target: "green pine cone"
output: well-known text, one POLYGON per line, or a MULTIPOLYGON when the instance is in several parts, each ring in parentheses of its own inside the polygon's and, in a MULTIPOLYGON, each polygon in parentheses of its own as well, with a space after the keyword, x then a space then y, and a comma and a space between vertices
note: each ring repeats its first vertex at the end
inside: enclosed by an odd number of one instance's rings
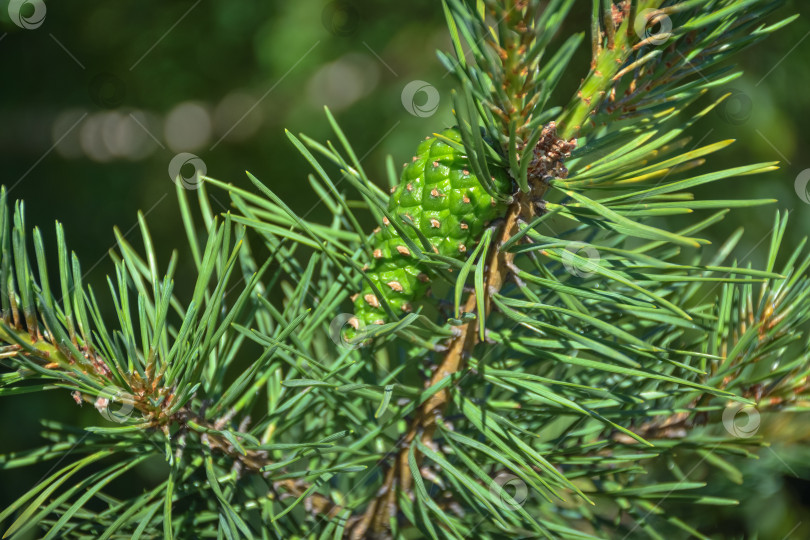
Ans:
MULTIPOLYGON (((436 137, 429 137, 419 145, 411 163, 405 165, 400 182, 389 197, 388 210, 393 215, 399 215, 412 222, 429 241, 436 253, 463 260, 474 247, 488 222, 505 214, 507 205, 491 197, 471 170, 466 154, 454 148, 436 137)), ((384 218, 384 226, 373 235, 373 260, 366 270, 366 274, 378 288, 393 311, 397 314, 411 312, 413 303, 423 297, 431 280, 430 271, 421 267, 393 226, 384 218)), ((355 297, 355 318, 348 322, 356 329, 387 322, 388 315, 368 283, 364 282, 363 290, 355 297)), ((512 180, 504 169, 491 170, 493 183, 500 193, 511 194, 512 180)), ((441 136, 461 144, 462 139, 455 128, 442 131, 441 136)), ((414 230, 406 226, 406 232, 416 245, 423 246, 414 230)))

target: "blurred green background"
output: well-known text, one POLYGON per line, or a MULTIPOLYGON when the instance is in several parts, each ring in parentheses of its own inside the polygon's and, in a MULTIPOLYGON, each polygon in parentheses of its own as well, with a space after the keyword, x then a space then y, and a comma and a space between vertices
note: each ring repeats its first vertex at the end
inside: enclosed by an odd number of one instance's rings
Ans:
MULTIPOLYGON (((69 245, 81 258, 87 284, 104 291, 115 225, 138 247, 137 210, 145 212, 164 265, 172 249, 179 248, 182 258, 176 281, 181 292, 190 285, 181 278, 190 268, 182 246, 185 242, 169 172, 174 157, 185 152, 196 155, 211 177, 246 186, 245 170, 251 171, 299 212, 318 216, 317 199, 305 181, 310 169, 284 135, 284 128, 322 140, 331 136, 323 111, 328 104, 348 135, 370 176, 384 182, 384 158, 390 153, 398 164, 409 158, 417 140, 452 123, 449 93, 455 82, 436 60, 435 49, 449 49, 440 4, 435 0, 395 2, 295 0, 205 2, 201 0, 25 3, 1 0, 0 23, 0 182, 26 202, 29 227, 41 226, 48 246, 54 246, 54 219, 64 224, 69 245), (424 92, 415 95, 415 106, 428 108, 422 116, 410 113, 403 104, 402 90, 412 81, 424 81, 439 90, 438 109, 433 114, 424 92)), ((772 197, 793 213, 788 243, 795 246, 810 228, 810 206, 796 193, 796 178, 810 166, 810 96, 810 2, 791 0, 780 14, 801 13, 803 17, 736 59, 746 75, 714 93, 734 92, 721 108, 691 130, 694 144, 734 138, 738 143, 711 158, 712 169, 759 161, 781 160, 782 170, 770 175, 727 180, 698 192, 700 196, 772 197)), ((716 482, 716 489, 744 500, 740 507, 697 515, 683 508, 690 523, 706 523, 717 537, 810 538, 810 470, 807 466, 807 418, 763 417, 763 428, 774 440, 759 461, 745 465, 750 474, 742 487, 716 482)), ((95 411, 76 407, 67 392, 54 392, 48 396, 24 395, 0 399, 0 453, 30 448, 42 442, 40 418, 83 424, 97 421, 95 411)), ((740 262, 760 263, 772 225, 774 206, 732 213, 714 232, 716 241, 743 225, 747 236, 736 252, 740 262)), ((49 466, 0 473, 0 508, 39 480, 49 466)), ((587 71, 589 51, 584 43, 554 101, 564 106, 587 71)), ((566 34, 587 28, 589 2, 580 1, 568 22, 566 34)), ((213 191, 215 210, 225 210, 226 195, 213 191)), ((192 177, 193 163, 173 171, 192 177)))

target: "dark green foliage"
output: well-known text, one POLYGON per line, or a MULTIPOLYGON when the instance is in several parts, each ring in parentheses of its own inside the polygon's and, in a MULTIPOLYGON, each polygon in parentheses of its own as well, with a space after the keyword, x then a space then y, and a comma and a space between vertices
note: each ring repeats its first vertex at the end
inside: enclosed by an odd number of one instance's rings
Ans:
POLYGON ((568 69, 579 34, 548 51, 573 1, 529 2, 519 18, 505 1, 476 3, 493 11, 496 29, 465 2, 450 0, 447 8, 456 60, 443 56, 461 83, 455 107, 458 129, 424 141, 401 178, 390 161, 387 194, 380 178, 370 178, 336 120, 327 112, 336 143, 287 134, 314 170, 309 183, 326 211, 309 219, 251 175, 252 191, 207 178, 193 206, 179 184, 178 201, 193 262, 193 294, 182 295, 173 288, 177 260, 158 257, 144 216, 140 216, 140 251, 118 233, 109 292, 102 296, 82 282, 82 268, 58 228, 55 250, 26 228, 23 204, 10 205, 0 191, 0 361, 0 396, 55 391, 102 414, 84 429, 44 421, 45 446, 0 456, 0 470, 54 462, 48 475, 0 512, 8 536, 120 538, 456 538, 705 538, 693 525, 693 515, 736 503, 727 492, 707 489, 707 482, 743 481, 739 462, 767 444, 766 431, 740 432, 733 422, 738 412, 754 415, 809 410, 810 259, 805 244, 786 245, 787 215, 778 212, 761 251, 761 267, 739 262, 740 229, 713 247, 707 234, 732 208, 751 213, 774 200, 740 198, 698 199, 693 188, 724 180, 736 182, 733 196, 775 168, 773 161, 722 169, 710 161, 729 141, 690 143, 685 132, 723 99, 692 105, 708 87, 734 74, 695 72, 783 24, 741 31, 778 3, 764 0, 683 1, 636 0, 627 13, 664 6, 678 25, 649 59, 634 33, 617 34, 600 0, 593 1, 594 54, 628 76, 657 81, 660 94, 632 96, 640 120, 597 103, 613 83, 591 72, 582 87, 592 93, 555 108, 552 89, 568 69), (487 223, 503 213, 515 186, 530 189, 529 159, 550 119, 590 117, 564 173, 545 179, 543 212, 529 216, 512 212, 511 236, 497 243, 487 223), (458 307, 466 290, 477 309, 449 321, 442 311, 401 309, 425 289, 419 274, 447 282, 445 301, 458 307), (368 348, 349 347, 331 331, 361 287, 360 303, 369 295, 385 301, 379 310, 357 305, 357 316, 371 328, 368 348), (161 466, 146 491, 127 490, 127 476, 150 459, 161 466), (500 287, 487 288, 493 255, 510 260, 500 287), (690 33, 699 29, 699 48, 714 53, 687 67, 690 33), (217 217, 207 197, 211 185, 232 207, 217 217), (681 214, 699 216, 677 230, 658 218, 681 214), (371 236, 359 223, 370 213, 383 229, 371 236), (101 317, 101 301, 114 305, 113 321, 101 317), (379 502, 392 513, 364 517, 379 502), (464 331, 469 338, 460 352, 451 346, 464 331), (339 168, 339 178, 324 167, 321 157, 339 168), (656 71, 640 69, 655 59, 656 71))

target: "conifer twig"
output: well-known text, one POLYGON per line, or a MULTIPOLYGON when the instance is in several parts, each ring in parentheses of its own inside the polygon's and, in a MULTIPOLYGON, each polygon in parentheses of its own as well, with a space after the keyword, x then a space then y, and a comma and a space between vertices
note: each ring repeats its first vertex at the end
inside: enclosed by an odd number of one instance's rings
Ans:
MULTIPOLYGON (((742 229, 712 252, 684 253, 679 247, 707 244, 697 236, 717 223, 729 208, 767 205, 768 199, 701 200, 688 191, 692 187, 774 170, 771 162, 689 174, 728 140, 685 151, 684 131, 712 109, 686 110, 703 93, 733 77, 719 61, 790 22, 762 23, 778 0, 592 0, 593 66, 566 110, 555 106, 557 87, 585 33, 575 33, 547 52, 573 4, 572 0, 444 0, 456 56, 439 55, 461 84, 454 101, 458 133, 452 154, 482 185, 497 211, 477 212, 476 250, 451 258, 429 251, 429 242, 410 217, 417 240, 384 205, 387 196, 365 172, 332 114, 326 113, 344 150, 303 137, 289 137, 318 173, 309 180, 333 220, 308 220, 252 175, 260 195, 210 178, 197 193, 208 239, 202 242, 180 182, 177 193, 198 276, 189 302, 172 294, 175 257, 161 275, 146 223, 141 220, 145 256, 119 236, 115 275, 109 281, 117 323, 110 325, 57 227, 59 286, 51 287, 42 236, 35 230, 36 259, 29 257, 22 202, 10 213, 0 187, 0 360, 0 396, 63 389, 101 411, 117 400, 136 413, 83 429, 44 420, 48 445, 0 456, 0 471, 56 459, 66 466, 0 511, 0 523, 17 516, 5 534, 112 538, 138 536, 338 538, 463 538, 621 536, 640 527, 652 537, 669 537, 677 527, 691 535, 703 524, 680 521, 678 508, 649 500, 664 491, 695 504, 729 504, 733 501, 696 490, 699 480, 684 482, 678 460, 697 454, 733 479, 743 475, 725 458, 765 443, 753 431, 739 436, 728 424, 727 411, 794 411, 808 408, 810 296, 810 256, 802 243, 782 256, 787 216, 777 213, 765 268, 730 263, 742 229), (353 209, 367 209, 395 225, 409 255, 420 253, 438 276, 455 286, 452 319, 442 309, 451 299, 438 298, 440 318, 420 309, 374 328, 363 351, 341 334, 342 306, 360 277, 362 258, 377 257, 353 209), (110 480, 152 455, 166 462, 168 473, 153 490, 118 498, 105 492, 110 480), (653 224, 657 217, 723 209, 678 231, 653 224), (228 190, 235 211, 216 218, 205 195, 205 184, 228 190), (311 152, 328 157, 363 199, 353 201, 311 152), (652 8, 645 23, 672 16, 654 40, 638 29, 636 15, 652 8), (256 263, 247 232, 262 240, 263 265, 256 263), (638 474, 656 463, 673 464, 660 475, 638 474), (89 467, 115 453, 118 460, 106 471, 89 467), (710 439, 692 428, 705 425, 721 434, 710 439), (282 270, 266 281, 262 273, 273 265, 282 270), (476 286, 462 303, 471 272, 476 286), (367 482, 370 463, 382 477, 367 482)), ((392 164, 387 170, 392 187, 398 180, 392 164)), ((396 293, 402 282, 384 282, 396 293)))
MULTIPOLYGON (((408 462, 409 448, 418 436, 424 445, 432 445, 436 425, 451 399, 452 387, 440 389, 423 403, 399 445, 399 452, 388 469, 382 486, 379 491, 380 496, 370 504, 361 520, 352 534, 352 539, 360 539, 370 529, 376 536, 383 533, 390 519, 396 515, 396 503, 397 491, 409 493, 413 481, 408 462)), ((534 214, 536 201, 540 198, 549 184, 543 182, 543 186, 529 193, 518 192, 505 217, 498 227, 496 239, 486 261, 484 307, 486 316, 491 311, 491 296, 500 291, 513 267, 514 253, 499 249, 517 232, 519 221, 534 214)), ((458 327, 458 333, 451 340, 441 362, 433 373, 428 386, 432 386, 463 371, 467 359, 479 341, 476 323, 481 317, 458 327)), ((463 311, 469 313, 476 312, 476 296, 474 292, 467 297, 463 311)), ((421 461, 420 453, 416 452, 417 463, 421 461)))
MULTIPOLYGON (((359 539, 369 530, 378 535, 384 532, 390 518, 395 516, 397 489, 407 494, 411 488, 412 478, 408 464, 408 453, 411 445, 418 436, 426 444, 431 444, 436 426, 436 420, 443 412, 450 400, 451 388, 443 388, 428 398, 421 406, 399 446, 399 452, 387 472, 380 495, 368 508, 361 521, 353 532, 352 538, 359 539)), ((528 194, 521 194, 510 207, 506 217, 499 227, 496 248, 489 253, 485 280, 485 291, 498 291, 506 280, 514 255, 497 248, 509 239, 517 230, 518 219, 526 205, 528 194)), ((476 321, 470 321, 458 327, 458 334, 452 338, 441 362, 430 379, 429 386, 433 386, 445 378, 453 376, 463 370, 466 358, 478 342, 478 334, 475 330, 476 321)), ((473 312, 477 309, 475 293, 471 293, 465 302, 464 312, 473 312)), ((485 311, 489 312, 491 304, 490 294, 485 296, 485 311)), ((417 461, 421 457, 417 451, 417 461)))
POLYGON ((634 32, 634 15, 650 9, 657 9, 664 0, 644 0, 622 2, 617 5, 610 0, 612 15, 602 17, 608 44, 602 47, 603 36, 595 17, 592 32, 599 35, 592 36, 594 47, 594 53, 590 71, 581 84, 574 99, 558 122, 562 138, 576 137, 583 126, 606 98, 616 82, 616 76, 627 64, 628 59, 642 43, 634 32))
MULTIPOLYGON (((153 378, 142 381, 136 380, 129 381, 131 387, 140 389, 122 399, 119 395, 116 399, 131 406, 143 415, 149 428, 163 430, 167 434, 172 426, 177 426, 178 431, 174 436, 182 441, 182 435, 190 431, 198 432, 202 444, 227 456, 243 470, 267 477, 264 468, 273 463, 267 451, 250 449, 239 450, 221 432, 230 419, 230 415, 214 420, 210 420, 186 406, 172 413, 168 412, 173 404, 171 389, 160 387, 160 374, 153 378), (169 395, 163 400, 156 399, 160 395, 169 395), (151 404, 156 401, 161 404, 156 407, 151 404)), ((24 356, 37 363, 42 364, 42 368, 54 372, 57 377, 60 370, 69 365, 79 365, 103 381, 109 372, 104 358, 88 353, 82 358, 75 358, 67 351, 50 342, 35 324, 28 327, 33 329, 31 333, 23 330, 18 326, 7 330, 0 326, 0 343, 24 342, 26 346, 11 346, 15 356, 24 356)), ((304 496, 307 508, 314 514, 332 517, 341 511, 344 507, 315 491, 307 493, 311 485, 299 478, 271 479, 273 491, 297 498, 304 496)), ((105 409, 107 398, 99 398, 104 404, 77 390, 72 393, 77 402, 86 401, 95 404, 96 408, 105 409)))

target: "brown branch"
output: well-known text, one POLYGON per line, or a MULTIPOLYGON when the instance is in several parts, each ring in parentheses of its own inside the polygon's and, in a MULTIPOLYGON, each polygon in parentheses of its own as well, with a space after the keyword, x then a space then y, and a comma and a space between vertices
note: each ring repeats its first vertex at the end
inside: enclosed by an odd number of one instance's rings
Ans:
MULTIPOLYGON (((565 141, 556 135, 556 124, 552 122, 544 127, 542 135, 534 149, 527 173, 530 189, 528 193, 518 191, 497 231, 493 248, 488 254, 485 268, 484 293, 484 315, 489 315, 491 308, 491 297, 501 290, 513 266, 514 254, 500 248, 518 232, 518 225, 521 220, 530 221, 541 207, 537 206, 547 191, 550 178, 566 178, 568 173, 563 162, 576 145, 576 140, 565 141)), ((440 390, 428 398, 419 409, 408 430, 395 450, 399 453, 387 470, 377 498, 369 504, 362 518, 349 537, 358 540, 369 535, 374 538, 386 538, 389 521, 397 516, 397 494, 402 493, 409 497, 413 480, 408 461, 411 444, 419 437, 423 445, 432 445, 437 419, 443 414, 451 399, 452 386, 440 390)), ((429 385, 433 386, 463 370, 467 359, 478 342, 479 335, 472 321, 458 327, 459 332, 451 341, 441 363, 432 376, 429 385)), ((469 294, 464 306, 464 312, 472 313, 476 310, 476 294, 469 294)), ((417 464, 421 464, 421 454, 415 451, 417 464)), ((486 318, 478 316, 479 325, 486 318)))
MULTIPOLYGON (((203 414, 184 407, 172 414, 166 414, 174 402, 174 389, 160 384, 163 379, 161 370, 156 374, 153 361, 146 369, 147 378, 141 378, 137 372, 125 376, 132 393, 121 390, 121 394, 114 396, 114 401, 128 405, 141 414, 150 427, 167 432, 172 424, 179 426, 179 432, 174 436, 181 441, 188 432, 198 433, 201 444, 230 458, 237 468, 268 478, 262 469, 272 463, 266 450, 245 449, 244 454, 239 450, 219 432, 231 421, 232 413, 214 421, 206 420, 203 414), (154 406, 153 401, 160 401, 160 405, 154 406), (194 423, 198 429, 191 428, 190 423, 194 423)), ((23 356, 58 375, 72 366, 79 366, 85 373, 94 377, 104 386, 112 386, 111 373, 106 360, 88 347, 78 346, 82 356, 77 357, 66 347, 62 347, 52 341, 47 333, 43 334, 35 323, 27 322, 30 333, 22 329, 22 322, 17 319, 17 324, 7 331, 0 327, 0 358, 23 356), (24 348, 20 343, 27 343, 28 349, 24 348)), ((316 515, 333 517, 345 508, 319 493, 310 493, 304 501, 306 509, 316 515)), ((304 494, 311 485, 300 479, 269 480, 275 493, 280 493, 279 499, 291 497, 297 498, 304 494)), ((76 389, 70 393, 76 403, 89 402, 101 412, 109 407, 112 396, 92 396, 76 389)), ((178 448, 179 456, 183 449, 182 443, 178 448)), ((350 518, 350 523, 357 518, 350 518)))
MULTIPOLYGON (((253 474, 259 474, 267 479, 267 473, 263 472, 263 468, 273 463, 266 450, 259 450, 245 449, 245 453, 241 453, 223 436, 217 433, 203 433, 200 438, 202 443, 212 449, 218 451, 232 459, 234 464, 253 474)), ((315 515, 332 518, 345 508, 341 505, 337 504, 331 499, 316 492, 308 494, 304 501, 305 509, 315 515)), ((291 478, 278 480, 268 479, 274 492, 279 493, 279 500, 292 497, 296 499, 304 494, 312 485, 300 479, 291 478)), ((223 429, 226 419, 210 422, 196 416, 193 422, 207 429, 219 431, 223 429)), ((187 430, 187 423, 189 419, 186 415, 194 416, 191 411, 181 409, 173 420, 181 424, 181 429, 187 430)))
MULTIPOLYGON (((646 440, 663 439, 677 439, 685 437, 689 429, 693 427, 694 419, 693 421, 694 412, 690 411, 681 411, 668 416, 656 418, 645 423, 634 429, 633 432, 646 440)), ((622 432, 616 432, 611 435, 611 439, 622 444, 633 445, 640 444, 639 441, 622 432)))
MULTIPOLYGON (((352 539, 358 540, 365 537, 384 538, 391 518, 396 516, 398 491, 409 495, 413 480, 408 462, 409 449, 417 437, 426 445, 432 444, 437 419, 442 415, 451 399, 452 387, 441 389, 426 400, 419 409, 406 434, 399 444, 399 452, 392 465, 388 468, 383 485, 378 492, 379 497, 372 502, 351 535, 352 539)), ((491 307, 491 295, 502 288, 515 255, 499 248, 518 231, 518 218, 532 212, 531 194, 519 193, 508 209, 506 217, 499 227, 495 247, 488 255, 485 279, 485 313, 489 314, 491 307)), ((478 335, 474 321, 458 326, 459 332, 451 341, 441 363, 428 383, 432 386, 462 370, 470 353, 478 342, 478 335)), ((476 311, 476 296, 471 292, 465 303, 463 312, 472 312, 476 311)), ((417 463, 421 462, 421 454, 416 452, 417 463)))

